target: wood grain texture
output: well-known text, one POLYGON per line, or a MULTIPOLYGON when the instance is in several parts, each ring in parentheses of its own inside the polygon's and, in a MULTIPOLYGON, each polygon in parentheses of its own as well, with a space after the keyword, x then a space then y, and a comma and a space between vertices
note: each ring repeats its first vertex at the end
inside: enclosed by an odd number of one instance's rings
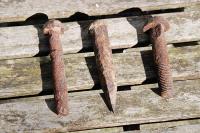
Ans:
MULTIPOLYGON (((48 43, 47 38, 45 38, 41 31, 41 26, 24 26, 14 27, 0 28, 0 59, 6 59, 27 57, 31 57, 40 54, 48 53, 49 49, 48 48, 48 43)), ((107 26, 110 42, 112 49, 127 48, 131 47, 137 44, 137 42, 142 43, 149 42, 147 34, 142 31, 144 25, 149 21, 150 17, 144 16, 139 17, 119 18, 109 19, 105 19, 107 26)), ((171 26, 170 30, 166 34, 166 39, 168 43, 187 42, 200 40, 200 14, 199 10, 196 11, 177 13, 158 14, 162 16, 168 20, 171 26)), ((65 28, 65 33, 61 39, 63 47, 64 54, 71 53, 76 53, 82 50, 91 49, 93 45, 89 36, 88 31, 91 21, 86 21, 82 22, 72 22, 64 24, 65 28)))
POLYGON ((200 124, 195 124, 191 125, 177 126, 176 126, 169 128, 164 129, 150 130, 137 131, 133 131, 123 132, 126 133, 199 133, 200 129, 200 124))
POLYGON ((33 130, 47 130, 51 131, 51 129, 74 131, 77 130, 81 130, 97 128, 110 127, 131 124, 148 123, 153 122, 186 119, 191 118, 195 118, 200 116, 200 88, 199 90, 200 83, 200 79, 194 80, 178 81, 174 83, 175 97, 171 99, 167 100, 163 99, 155 93, 157 89, 157 84, 153 84, 138 86, 133 86, 131 90, 127 91, 119 91, 117 95, 117 102, 116 109, 115 113, 110 112, 105 104, 99 91, 87 92, 80 92, 70 93, 69 96, 70 114, 66 117, 58 117, 54 112, 55 106, 53 102, 52 96, 27 98, 6 102, 1 101, 0 108, 0 132, 21 132, 33 130))
MULTIPOLYGON (((36 25, 38 26, 24 26, 14 27, 0 28, 0 39, 1 43, 0 48, 0 59, 16 58, 27 57, 31 57, 40 54, 48 53, 49 52, 48 43, 48 39, 43 35, 42 30, 42 26, 40 25, 36 25)), ((86 21, 84 22, 76 22, 64 23, 64 27, 65 31, 63 36, 61 36, 61 41, 63 48, 63 50, 64 54, 71 53, 76 53, 84 49, 92 48, 93 44, 91 43, 91 39, 89 33, 89 26, 92 21, 86 21)), ((138 43, 136 29, 125 19, 127 18, 120 18, 118 19, 109 19, 105 20, 108 30, 108 34, 110 41, 112 49, 125 48, 131 47, 138 43)))
MULTIPOLYGON (((154 124, 150 124, 149 123, 149 128, 145 129, 141 129, 141 126, 144 124, 140 125, 139 124, 140 130, 133 130, 129 129, 128 131, 123 128, 122 126, 118 127, 107 128, 95 129, 89 130, 77 131, 71 132, 74 133, 164 133, 168 132, 173 133, 186 133, 184 132, 191 133, 199 133, 200 127, 199 120, 197 121, 189 122, 192 120, 184 120, 182 121, 168 122, 164 122, 158 123, 157 128, 151 128, 150 126, 155 127, 155 125, 154 124), (194 123, 194 124, 191 123, 195 122, 194 123)), ((127 125, 131 128, 132 125, 127 125)))
MULTIPOLYGON (((139 130, 133 129, 134 125, 126 125, 122 126, 105 128, 93 129, 78 131, 73 131, 70 133, 128 133, 164 133, 168 132, 173 133, 181 133, 185 132, 190 133, 199 133, 200 127, 200 119, 195 119, 191 120, 182 120, 178 121, 162 122, 155 123, 139 124, 139 130)), ((66 133, 67 131, 63 129, 52 129, 48 130, 48 129, 46 130, 42 130, 43 133, 51 133, 60 132, 64 132, 66 133)), ((32 130, 32 133, 39 133, 42 131, 40 130, 32 130)))
MULTIPOLYGON (((51 68, 51 62, 49 57, 43 57, 41 58, 30 58, 11 60, 2 60, 0 63, 0 98, 14 97, 19 96, 33 95, 41 93, 43 91, 52 91, 51 68)), ((123 53, 113 54, 113 63, 116 70, 116 78, 118 86, 127 85, 141 84, 147 80, 155 79, 156 78, 153 61, 152 52, 148 51, 137 50, 127 53, 123 53)), ((71 54, 64 56, 65 67, 66 73, 67 83, 69 91, 80 90, 84 90, 91 89, 99 83, 95 60, 93 53, 86 53, 84 54, 71 54)), ((200 78, 200 45, 189 46, 173 48, 169 48, 169 55, 170 63, 172 67, 173 80, 180 80, 193 79, 200 78)))
POLYGON ((124 131, 123 128, 124 127, 110 127, 112 128, 107 128, 95 129, 89 130, 77 131, 71 132, 74 133, 122 133, 124 131))
POLYGON ((0 16, 0 22, 24 21, 28 18, 37 13, 42 13, 46 14, 49 18, 65 18, 69 17, 78 12, 80 12, 88 15, 91 16, 99 15, 116 14, 125 10, 132 8, 139 8, 144 11, 151 10, 155 10, 173 8, 183 7, 192 5, 197 4, 200 2, 199 0, 160 0, 162 1, 154 0, 142 0, 144 1, 136 0, 132 1, 128 0, 107 0, 102 2, 101 0, 80 0, 82 1, 76 0, 61 0, 56 2, 48 0, 33 0, 35 1, 27 0, 19 0, 21 1, 13 0, 8 0, 6 1, 0 1, 0 9, 1 7, 0 16))
POLYGON ((150 130, 163 129, 170 128, 178 126, 182 126, 193 125, 200 124, 200 119, 190 119, 192 120, 187 120, 175 121, 163 122, 153 123, 141 124, 140 126, 140 130, 150 130))

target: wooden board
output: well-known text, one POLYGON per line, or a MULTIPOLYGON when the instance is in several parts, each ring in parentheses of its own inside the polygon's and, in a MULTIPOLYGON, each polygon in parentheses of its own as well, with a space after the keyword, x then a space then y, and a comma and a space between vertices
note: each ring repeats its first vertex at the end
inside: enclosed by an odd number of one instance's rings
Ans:
POLYGON ((187 124, 189 125, 179 126, 175 126, 169 127, 158 129, 154 129, 138 130, 131 130, 125 131, 124 132, 123 127, 117 127, 107 128, 97 129, 90 130, 76 131, 71 133, 164 133, 168 132, 173 133, 199 133, 200 128, 200 124, 189 124, 191 125, 187 124))
POLYGON ((153 123, 141 124, 140 126, 140 130, 152 130, 163 129, 170 128, 174 127, 181 126, 193 125, 200 124, 200 119, 192 119, 190 120, 173 121, 163 122, 153 123))
POLYGON ((56 129, 59 130, 66 130, 71 131, 98 128, 118 126, 133 124, 156 122, 165 121, 185 119, 194 118, 198 118, 200 115, 200 80, 188 80, 186 81, 178 81, 174 83, 175 97, 171 99, 165 100, 160 97, 156 92, 157 88, 156 84, 145 85, 139 86, 134 86, 128 91, 119 91, 117 94, 117 99, 116 110, 114 114, 109 111, 103 99, 103 94, 99 93, 99 91, 80 92, 70 93, 69 95, 70 103, 69 101, 70 108, 70 112, 69 116, 63 117, 59 117, 54 113, 55 107, 53 101, 52 96, 35 97, 31 98, 27 98, 5 101, 1 101, 0 108, 0 132, 20 132, 35 130, 49 130, 49 132, 56 129))
MULTIPOLYGON (((109 127, 111 128, 107 128, 93 129, 89 130, 75 131, 73 132, 73 131, 69 133, 123 133, 124 132, 123 127, 109 127)), ((45 130, 41 130, 43 131, 39 130, 38 131, 36 130, 31 131, 31 133, 41 133, 39 132, 46 133, 64 133, 68 132, 66 130, 68 129, 59 129, 51 130, 53 129, 48 130, 49 129, 45 130)))
POLYGON ((125 133, 129 132, 132 133, 143 133, 141 132, 148 133, 150 132, 155 133, 155 132, 158 133, 166 131, 165 132, 165 133, 170 131, 173 132, 177 133, 178 132, 183 133, 183 132, 184 131, 179 129, 184 129, 187 127, 194 128, 191 130, 190 128, 189 131, 190 132, 194 133, 194 131, 199 131, 200 127, 200 119, 194 119, 190 120, 191 119, 187 120, 183 120, 164 122, 152 123, 131 125, 127 125, 116 127, 105 128, 95 129, 85 130, 79 131, 75 131, 71 133, 125 133), (182 132, 180 132, 181 130, 182 132))
POLYGON ((177 126, 165 129, 150 130, 138 131, 133 131, 123 132, 126 133, 199 133, 200 129, 200 124, 195 124, 193 125, 177 126))
MULTIPOLYGON (((37 55, 39 53, 41 54, 49 51, 48 46, 48 39, 43 35, 42 30, 42 26, 26 26, 12 27, 0 28, 0 35, 1 33, 0 40, 1 40, 0 53, 1 54, 0 59, 30 57, 37 55)), ((64 26, 65 30, 64 34, 61 38, 61 41, 63 45, 63 49, 65 54, 68 53, 75 53, 80 51, 84 49, 92 48, 92 44, 91 42, 90 35, 87 33, 90 31, 88 31, 91 21, 87 21, 85 22, 77 22, 65 23, 64 26)), ((104 22, 108 24, 107 25, 111 47, 114 49, 122 48, 126 48, 134 46, 138 42, 136 29, 125 19, 127 18, 120 18, 118 19, 108 19, 104 22), (134 36, 131 38, 126 36, 134 36)))
MULTIPOLYGON (((4 98, 20 96, 33 95, 38 94, 42 92, 48 91, 52 91, 51 68, 50 61, 49 57, 43 57, 39 58, 31 58, 11 60, 2 60, 0 63, 0 98, 4 98)), ((141 84, 147 80, 151 80, 156 78, 154 66, 152 59, 152 51, 147 51, 137 50, 133 52, 113 54, 114 65, 116 69, 116 74, 117 82, 118 86, 127 85, 141 84)), ((73 54, 64 56, 68 89, 69 91, 80 90, 84 90, 91 89, 99 83, 98 76, 96 68, 95 60, 92 53, 86 53, 84 54, 73 54)), ((196 45, 192 46, 189 46, 173 48, 169 48, 169 52, 170 62, 172 66, 173 78, 175 80, 182 80, 200 78, 200 45, 196 45)))
POLYGON ((35 1, 27 0, 19 0, 21 1, 13 0, 9 0, 7 1, 0 1, 0 9, 1 7, 0 16, 0 22, 22 21, 24 21, 28 18, 37 13, 41 13, 45 14, 50 18, 66 18, 71 16, 78 12, 80 12, 88 15, 91 16, 101 15, 116 14, 125 10, 133 8, 139 8, 144 11, 151 10, 167 9, 172 8, 176 8, 188 6, 198 4, 200 1, 198 0, 162 0, 160 1, 156 0, 150 1, 146 0, 140 1, 136 0, 132 1, 128 0, 111 0, 113 1, 107 0, 102 2, 101 0, 80 0, 82 1, 76 0, 60 0, 56 2, 47 0, 33 0, 35 1))
MULTIPOLYGON (((40 55, 48 52, 48 43, 47 39, 42 35, 41 26, 20 26, 18 27, 14 27, 0 28, 0 59, 6 59, 27 57, 31 57, 35 56, 39 54, 40 55)), ((149 43, 148 39, 148 35, 143 33, 142 30, 143 26, 147 23, 150 17, 144 16, 139 17, 121 18, 107 19, 105 20, 108 26, 108 32, 111 44, 112 49, 127 48, 134 46, 138 43, 149 43)), ((171 28, 166 34, 166 39, 168 43, 174 43, 183 42, 196 41, 200 40, 200 10, 195 11, 178 13, 173 13, 159 14, 159 16, 163 16, 170 22, 171 28)), ((92 49, 92 45, 90 37, 88 34, 88 28, 91 22, 92 21, 86 21, 84 22, 77 22, 65 23, 65 33, 61 38, 63 46, 64 52, 66 54, 71 53, 75 53, 81 51, 81 50, 92 49)))

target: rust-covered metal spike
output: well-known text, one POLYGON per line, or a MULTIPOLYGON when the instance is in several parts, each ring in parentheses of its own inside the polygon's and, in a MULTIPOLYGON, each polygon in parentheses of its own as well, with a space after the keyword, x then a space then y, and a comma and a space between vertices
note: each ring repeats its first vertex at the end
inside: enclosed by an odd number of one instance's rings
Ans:
POLYGON ((89 29, 93 39, 94 43, 94 51, 96 59, 96 63, 98 68, 100 78, 100 82, 101 86, 105 93, 107 99, 110 110, 114 112, 116 103, 117 84, 116 83, 115 76, 115 72, 112 59, 112 52, 108 36, 107 28, 103 20, 97 20, 91 24, 90 29, 89 29))
POLYGON ((159 86, 161 90, 161 96, 165 98, 169 98, 173 96, 173 82, 172 75, 170 67, 167 49, 167 45, 164 34, 170 27, 170 26, 167 20, 166 20, 162 17, 160 17, 156 16, 158 17, 153 17, 153 21, 144 26, 143 31, 145 32, 148 30, 150 30, 150 34, 153 50, 154 61, 157 68, 157 72, 158 78, 159 86))
POLYGON ((63 52, 60 37, 64 32, 64 30, 63 26, 61 22, 57 20, 50 20, 44 25, 43 29, 43 33, 48 35, 49 36, 50 50, 50 55, 52 63, 52 73, 54 85, 54 95, 56 106, 57 115, 64 116, 68 114, 68 95, 66 81, 64 65, 63 56, 63 52))

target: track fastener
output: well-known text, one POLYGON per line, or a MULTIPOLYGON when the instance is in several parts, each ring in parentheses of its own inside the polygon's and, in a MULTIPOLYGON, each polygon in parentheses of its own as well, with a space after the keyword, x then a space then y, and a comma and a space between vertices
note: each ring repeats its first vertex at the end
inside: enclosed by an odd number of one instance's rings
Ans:
POLYGON ((63 57, 63 52, 60 37, 64 32, 64 28, 61 22, 57 20, 50 20, 44 25, 43 29, 43 33, 49 36, 50 51, 50 55, 52 64, 52 73, 54 85, 54 97, 56 105, 56 110, 58 115, 63 116, 67 115, 69 113, 68 104, 68 94, 66 80, 64 64, 63 57))
POLYGON ((163 17, 157 16, 155 17, 153 17, 153 21, 148 23, 145 27, 144 25, 143 31, 145 32, 149 30, 150 30, 150 37, 152 45, 154 60, 157 69, 157 73, 158 79, 159 87, 161 90, 161 96, 165 98, 168 98, 173 97, 173 82, 172 75, 170 67, 168 53, 167 48, 167 44, 165 38, 164 32, 168 31, 170 27, 170 26, 167 20, 166 21, 163 17))
POLYGON ((94 22, 93 22, 90 27, 89 29, 94 43, 94 52, 98 69, 100 80, 100 82, 101 86, 105 93, 105 95, 107 99, 109 107, 110 110, 114 112, 116 103, 116 99, 117 87, 115 76, 115 72, 112 59, 112 51, 109 40, 107 28, 104 21, 102 20, 98 20, 94 22))

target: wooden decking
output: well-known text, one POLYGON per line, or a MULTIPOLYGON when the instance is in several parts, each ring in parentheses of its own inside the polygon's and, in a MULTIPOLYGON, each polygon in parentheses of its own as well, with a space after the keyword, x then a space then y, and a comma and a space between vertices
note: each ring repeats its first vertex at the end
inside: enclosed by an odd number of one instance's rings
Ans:
POLYGON ((52 1, 38 1, 23 0, 21 1, 0 1, 0 108, 0 133, 29 132, 53 132, 94 133, 116 133, 120 132, 129 133, 163 133, 167 132, 178 133, 188 132, 194 133, 198 133, 200 129, 200 19, 200 0, 184 0, 174 1, 170 0, 152 1, 142 0, 142 2, 137 0, 131 1, 126 0, 114 1, 107 1, 103 2, 98 0, 92 1, 86 0, 74 1, 70 0, 66 1, 62 0, 56 3, 52 1), (42 24, 34 24, 35 20, 30 20, 32 16, 39 13, 48 16, 47 18, 57 18, 64 22, 65 32, 61 39, 63 45, 67 84, 69 91, 69 98, 70 112, 68 116, 62 117, 57 116, 55 112, 55 106, 53 98, 53 88, 51 76, 51 61, 48 55, 49 50, 47 38, 43 35, 41 30, 42 24), (92 21, 97 18, 104 19, 108 27, 108 33, 112 49, 114 49, 113 56, 114 67, 116 68, 116 76, 118 88, 116 109, 115 113, 109 111, 104 95, 99 84, 99 80, 93 52, 91 39, 88 33, 88 28, 92 21), (174 84, 174 97, 170 99, 164 99, 159 95, 156 73, 153 61, 152 52, 148 36, 147 34, 142 32, 143 26, 155 16, 162 16, 168 20, 171 26, 170 30, 166 34, 166 38, 168 45, 168 50, 174 84), (72 16, 78 12, 84 14, 88 17, 82 21, 73 21, 72 16), (27 19, 33 23, 26 23, 27 19), (127 14, 124 16, 120 14, 127 14))
MULTIPOLYGON (((51 67, 50 58, 46 57, 39 57, 35 58, 26 58, 10 60, 2 60, 0 63, 0 68, 1 74, 0 81, 1 83, 0 88, 0 98, 4 98, 22 96, 39 94, 43 91, 52 91, 51 71, 51 67)), ((151 50, 144 50, 143 51, 141 47, 138 51, 129 51, 122 53, 114 54, 113 57, 114 63, 117 70, 117 75, 116 75, 118 86, 141 84, 147 80, 152 80, 156 78, 154 67, 152 54, 151 50)), ((81 53, 79 54, 73 54, 64 56, 67 80, 68 87, 70 91, 85 90, 89 90, 93 88, 93 86, 99 83, 98 78, 97 71, 94 58, 92 53, 81 53)), ((169 48, 169 54, 172 67, 173 76, 174 80, 183 80, 200 78, 200 66, 197 64, 200 64, 200 45, 196 45, 194 46, 188 46, 175 48, 173 47, 169 48)), ((151 47, 148 48, 151 49, 151 47)))
MULTIPOLYGON (((2 45, 0 45, 0 59, 6 59, 27 57, 31 57, 37 55, 38 53, 42 54, 43 53, 48 52, 48 45, 47 40, 42 33, 41 28, 43 26, 35 25, 28 25, 30 26, 10 27, 0 28, 0 32, 1 34, 0 38, 2 45)), ((108 26, 108 32, 112 48, 114 49, 125 48, 129 48, 134 46, 138 43, 149 43, 148 39, 147 34, 143 33, 142 30, 143 26, 151 19, 151 16, 158 16, 158 14, 153 14, 150 16, 139 16, 123 18, 114 18, 105 20, 108 26)), ((199 41, 200 25, 200 18, 199 9, 194 11, 171 13, 159 14, 159 16, 163 16, 170 22, 171 26, 170 30, 166 34, 166 38, 168 43, 175 43, 195 41, 199 41)), ((64 23, 65 27, 65 32, 62 38, 63 48, 65 54, 76 53, 82 50, 88 49, 92 49, 92 44, 88 32, 89 25, 92 21, 85 21, 81 22, 74 22, 64 23)))
POLYGON ((42 0, 44 1, 38 0, 31 1, 29 0, 21 0, 19 1, 16 0, 12 1, 3 1, 0 3, 1 9, 0 16, 0 22, 1 22, 23 21, 35 14, 40 13, 46 14, 49 18, 65 18, 69 17, 78 12, 80 12, 88 15, 89 16, 107 15, 112 14, 116 14, 124 11, 125 10, 133 8, 138 8, 142 10, 143 11, 155 10, 166 9, 184 7, 199 4, 200 2, 199 0, 166 0, 168 1, 163 0, 159 1, 155 0, 156 1, 143 0, 142 2, 138 0, 131 1, 127 0, 121 0, 113 1, 107 0, 103 2, 100 0, 80 0, 82 1, 76 0, 60 0, 55 3, 54 1, 42 0))
POLYGON ((200 80, 188 80, 186 81, 178 81, 174 83, 175 95, 174 99, 166 100, 163 99, 156 93, 157 85, 155 84, 144 85, 131 87, 131 90, 125 91, 119 91, 117 94, 117 99, 116 112, 114 113, 110 112, 107 107, 104 101, 104 98, 100 90, 95 91, 70 93, 70 112, 69 116, 60 118, 55 114, 55 107, 53 101, 52 96, 46 96, 29 98, 19 99, 13 101, 9 101, 0 105, 1 110, 0 114, 1 118, 1 127, 8 127, 4 130, 14 131, 22 129, 25 131, 29 131, 33 129, 41 130, 55 128, 69 131, 89 129, 98 128, 118 126, 130 124, 135 124, 166 121, 174 120, 195 118, 199 117, 200 113, 200 92, 199 88, 200 84, 200 80))

